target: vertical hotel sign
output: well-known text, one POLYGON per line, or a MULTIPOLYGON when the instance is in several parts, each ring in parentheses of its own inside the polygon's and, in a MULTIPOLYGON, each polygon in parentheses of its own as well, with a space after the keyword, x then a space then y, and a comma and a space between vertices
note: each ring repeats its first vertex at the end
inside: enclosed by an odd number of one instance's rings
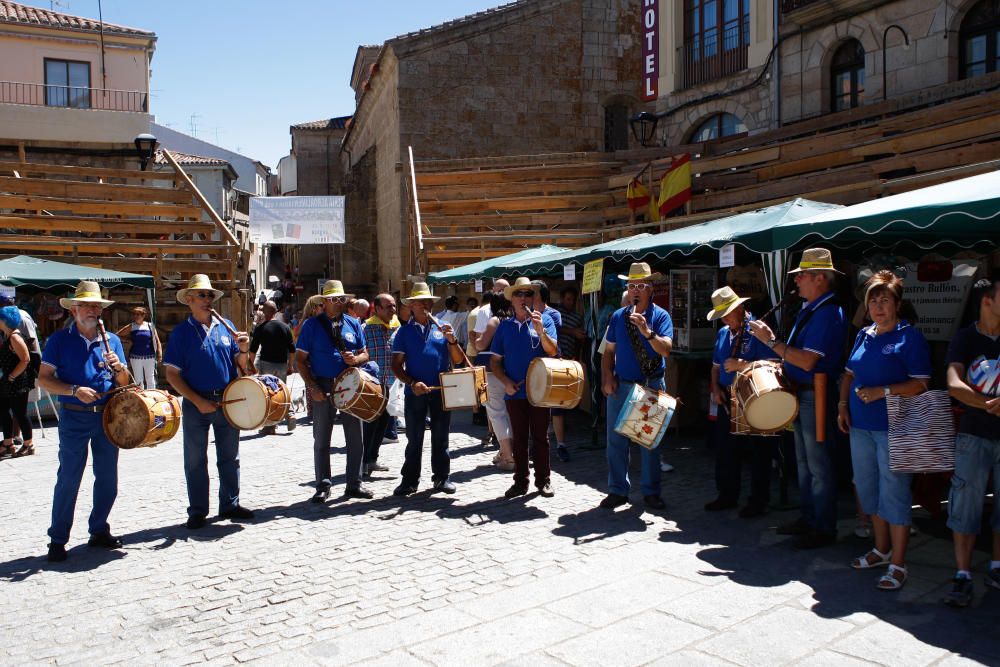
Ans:
POLYGON ((658 55, 658 47, 659 43, 658 34, 658 0, 642 0, 642 27, 643 31, 642 48, 642 84, 643 88, 641 99, 645 101, 655 101, 658 96, 658 72, 659 68, 658 55))

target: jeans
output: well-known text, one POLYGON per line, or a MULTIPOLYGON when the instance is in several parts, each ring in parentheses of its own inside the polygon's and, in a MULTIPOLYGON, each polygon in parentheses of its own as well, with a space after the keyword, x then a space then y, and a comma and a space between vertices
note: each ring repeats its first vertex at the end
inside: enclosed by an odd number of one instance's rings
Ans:
POLYGON ((407 442, 401 474, 403 485, 416 487, 420 479, 426 415, 430 416, 432 482, 446 481, 450 473, 450 458, 448 444, 451 413, 442 408, 440 391, 433 391, 421 396, 409 394, 405 396, 404 408, 407 442))
POLYGON ((117 473, 118 449, 106 438, 102 424, 102 414, 78 412, 62 409, 60 413, 58 425, 59 441, 59 463, 53 501, 51 526, 47 531, 52 543, 65 545, 68 541, 73 521, 77 497, 88 455, 87 445, 89 441, 93 457, 94 486, 93 491, 93 506, 88 525, 89 531, 92 535, 111 532, 107 520, 117 495, 117 473))
MULTIPOLYGON (((328 398, 321 401, 312 401, 313 414, 314 466, 317 484, 324 481, 331 482, 332 475, 331 471, 330 450, 332 432, 337 409, 328 398)), ((357 489, 361 484, 364 455, 364 443, 361 419, 342 412, 341 419, 347 453, 346 462, 346 485, 348 489, 357 489)), ((324 378, 315 378, 317 384, 324 393, 329 393, 332 380, 324 378)))
POLYGON ((383 438, 398 439, 398 418, 394 416, 389 416, 389 417, 383 438))
MULTIPOLYGON (((608 478, 609 493, 625 496, 629 495, 630 487, 629 470, 631 441, 614 431, 614 424, 635 383, 619 380, 616 392, 607 398, 607 458, 609 471, 608 478)), ((640 446, 641 470, 641 491, 644 496, 661 495, 661 474, 658 448, 652 450, 640 446)), ((664 383, 661 378, 644 385, 654 389, 664 391, 664 383)))
POLYGON ((751 459, 751 490, 747 505, 766 508, 770 501, 770 472, 777 438, 754 435, 735 435, 730 432, 730 421, 721 411, 715 423, 716 447, 715 479, 719 499, 729 502, 737 502, 740 496, 742 476, 742 460, 744 452, 748 451, 751 459))
MULTIPOLYGON (((208 441, 209 427, 213 429, 215 437, 216 460, 219 477, 219 513, 234 509, 239 503, 240 482, 239 445, 239 431, 228 423, 221 408, 209 414, 202 414, 192 402, 184 399, 182 403, 182 422, 184 463, 189 502, 187 511, 189 516, 208 516, 209 506, 208 441)), ((202 394, 205 398, 216 401, 221 400, 221 392, 202 394)))
POLYGON ((912 474, 892 472, 889 467, 888 431, 873 431, 851 427, 850 432, 850 445, 854 482, 862 509, 867 514, 876 514, 888 523, 895 525, 911 525, 912 494, 911 490, 912 474))
POLYGON ((981 531, 981 519, 988 478, 992 470, 992 490, 994 502, 991 524, 993 531, 1000 533, 1000 468, 1000 439, 988 439, 965 433, 959 433, 956 438, 955 468, 949 495, 949 515, 947 526, 955 532, 975 535, 981 531))
MULTIPOLYGON (((364 451, 363 460, 364 464, 373 464, 377 462, 378 457, 382 441, 386 434, 388 425, 394 419, 387 411, 383 411, 373 422, 364 422, 362 426, 363 432, 364 451)), ((388 387, 383 386, 383 391, 388 393, 388 387)))
POLYGON ((157 363, 155 357, 132 357, 130 361, 133 377, 137 385, 145 389, 156 389, 156 382, 155 372, 157 363))
POLYGON ((836 532, 836 470, 834 464, 833 449, 835 445, 836 427, 834 420, 836 413, 836 391, 828 391, 826 442, 820 443, 816 442, 815 419, 815 392, 811 388, 798 391, 799 412, 794 422, 794 436, 802 517, 811 529, 819 532, 832 533, 836 532))
POLYGON ((512 446, 515 463, 514 481, 517 485, 527 487, 529 480, 529 453, 528 438, 530 430, 532 442, 536 487, 541 488, 550 481, 550 455, 548 439, 549 409, 531 405, 527 399, 507 399, 505 403, 509 416, 513 435, 512 446))

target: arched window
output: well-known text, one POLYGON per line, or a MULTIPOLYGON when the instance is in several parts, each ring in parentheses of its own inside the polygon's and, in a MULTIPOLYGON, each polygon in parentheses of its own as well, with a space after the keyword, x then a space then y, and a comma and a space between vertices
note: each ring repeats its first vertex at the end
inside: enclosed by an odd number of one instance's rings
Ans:
POLYGON ((746 133, 748 127, 736 116, 729 113, 719 113, 705 120, 695 129, 690 138, 690 143, 697 143, 710 141, 729 136, 746 133))
POLYGON ((1000 70, 1000 0, 982 0, 971 8, 962 22, 960 30, 960 78, 967 78, 982 75, 1000 70))
POLYGON ((865 79, 865 49, 859 41, 852 39, 842 44, 834 54, 830 67, 831 77, 831 110, 835 112, 857 107, 863 102, 865 79))

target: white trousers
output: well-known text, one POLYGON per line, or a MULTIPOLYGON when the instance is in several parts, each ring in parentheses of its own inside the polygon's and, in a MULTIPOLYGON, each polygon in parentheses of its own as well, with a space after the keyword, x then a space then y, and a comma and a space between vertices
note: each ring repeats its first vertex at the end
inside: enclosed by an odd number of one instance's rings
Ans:
POLYGON ((487 376, 487 400, 486 409, 488 418, 494 433, 499 440, 510 440, 512 436, 511 424, 505 405, 505 388, 503 384, 491 371, 487 376))
POLYGON ((134 379, 137 384, 144 389, 156 389, 156 384, 155 370, 156 368, 156 358, 132 358, 130 362, 134 379))

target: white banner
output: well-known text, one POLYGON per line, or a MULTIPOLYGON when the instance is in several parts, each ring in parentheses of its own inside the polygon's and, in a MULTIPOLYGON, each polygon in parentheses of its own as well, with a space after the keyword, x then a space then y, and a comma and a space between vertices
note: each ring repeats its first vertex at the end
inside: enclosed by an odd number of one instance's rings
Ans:
POLYGON ((342 196, 296 196, 292 197, 253 197, 250 201, 250 241, 262 244, 325 244, 345 242, 344 208, 346 199, 342 196))

